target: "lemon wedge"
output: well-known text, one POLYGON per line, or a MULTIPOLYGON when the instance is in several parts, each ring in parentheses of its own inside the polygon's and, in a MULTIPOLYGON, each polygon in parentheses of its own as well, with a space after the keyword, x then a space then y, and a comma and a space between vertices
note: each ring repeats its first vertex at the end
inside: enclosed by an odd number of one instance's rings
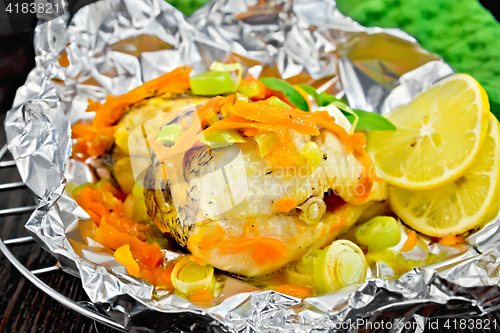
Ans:
POLYGON ((498 213, 500 201, 500 143, 499 123, 491 113, 489 119, 489 125, 486 138, 473 165, 461 176, 450 184, 435 190, 420 192, 411 191, 393 186, 390 187, 389 192, 390 203, 393 210, 403 221, 414 229, 429 236, 441 237, 460 234, 477 226, 498 213))
POLYGON ((475 160, 486 136, 488 126, 489 102, 485 91, 475 79, 466 74, 455 74, 438 82, 416 97, 408 104, 400 106, 391 111, 386 117, 397 127, 397 131, 369 131, 367 138, 367 150, 383 178, 391 184, 407 189, 422 190, 440 187, 450 183, 462 176, 475 160))

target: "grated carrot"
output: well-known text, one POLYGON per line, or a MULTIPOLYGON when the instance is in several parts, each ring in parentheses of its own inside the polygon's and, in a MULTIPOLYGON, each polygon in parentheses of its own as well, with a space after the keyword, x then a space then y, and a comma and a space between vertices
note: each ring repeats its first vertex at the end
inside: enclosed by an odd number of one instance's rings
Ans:
POLYGON ((118 262, 119 262, 127 268, 127 270, 128 274, 138 278, 139 276, 139 266, 137 262, 135 260, 130 249, 130 245, 129 244, 125 244, 120 247, 114 252, 114 256, 118 262))
POLYGON ((228 255, 240 253, 251 248, 252 252, 251 257, 258 266, 263 266, 270 262, 274 262, 283 258, 287 250, 287 246, 279 239, 268 237, 249 237, 241 241, 229 243, 218 244, 222 254, 228 255))
POLYGON ((336 123, 335 122, 335 118, 329 115, 327 111, 317 111, 311 114, 314 119, 317 125, 322 127, 326 129, 336 135, 341 142, 346 148, 346 149, 350 154, 354 151, 351 140, 348 134, 345 129, 336 123))
POLYGON ((400 248, 400 252, 408 252, 410 251, 416 246, 417 242, 417 235, 415 231, 413 230, 408 234, 408 238, 401 249, 400 248))
POLYGON ((195 303, 204 303, 212 301, 215 297, 212 294, 208 289, 206 289, 192 293, 187 297, 190 302, 195 303))
POLYGON ((97 128, 104 127, 108 127, 116 123, 122 116, 130 106, 154 95, 161 95, 167 93, 182 93, 190 88, 189 81, 189 76, 191 69, 186 66, 177 68, 155 79, 151 80, 136 88, 118 97, 112 96, 108 96, 104 103, 94 102, 89 103, 87 111, 95 111, 96 114, 92 124, 97 128))
POLYGON ((297 202, 295 199, 286 197, 283 197, 274 203, 275 208, 276 208, 281 212, 285 213, 290 211, 297 206, 297 202))
POLYGON ((291 108, 292 109, 282 108, 261 102, 256 102, 254 103, 239 104, 228 108, 230 113, 247 119, 264 123, 271 124, 282 125, 294 130, 301 134, 308 135, 318 135, 319 131, 316 126, 316 124, 309 114, 300 110, 291 108))
POLYGON ((115 250, 124 245, 129 243, 132 254, 135 258, 152 269, 159 266, 163 260, 163 255, 160 247, 158 244, 150 245, 126 233, 121 232, 116 229, 105 221, 101 220, 99 227, 94 234, 94 240, 103 245, 115 250))
POLYGON ((67 68, 70 64, 67 54, 66 55, 65 53, 60 55, 58 61, 61 66, 67 68))
POLYGON ((234 116, 222 120, 216 123, 203 131, 203 135, 219 130, 226 129, 253 129, 268 132, 273 132, 277 134, 281 142, 287 141, 286 131, 286 127, 278 125, 270 124, 266 124, 248 120, 242 117, 234 116))
POLYGON ((439 240, 439 244, 446 246, 454 246, 456 245, 465 243, 465 241, 462 235, 454 236, 455 235, 450 235, 444 237, 439 240))
POLYGON ((291 285, 284 285, 272 289, 275 291, 295 297, 304 299, 305 298, 312 296, 312 289, 308 287, 299 287, 291 285))

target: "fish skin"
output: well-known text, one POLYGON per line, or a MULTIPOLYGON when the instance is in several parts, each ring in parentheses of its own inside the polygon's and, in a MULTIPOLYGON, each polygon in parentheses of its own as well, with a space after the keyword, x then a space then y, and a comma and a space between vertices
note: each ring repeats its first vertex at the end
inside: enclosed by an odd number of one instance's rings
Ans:
POLYGON ((336 236, 350 228, 364 211, 371 206, 374 200, 384 200, 386 191, 380 190, 385 186, 377 186, 364 205, 357 205, 354 189, 363 170, 362 165, 353 154, 349 154, 334 134, 322 129, 319 136, 313 137, 303 136, 289 131, 289 135, 298 149, 311 139, 316 142, 325 156, 319 167, 310 175, 290 178, 276 172, 266 173, 261 170, 269 170, 270 165, 266 158, 261 158, 256 147, 251 144, 232 145, 224 148, 211 149, 206 146, 195 147, 187 151, 182 158, 182 172, 178 174, 173 182, 165 181, 161 166, 162 162, 154 155, 147 173, 145 196, 149 215, 168 230, 180 245, 186 247, 194 254, 213 266, 232 273, 248 276, 258 276, 278 270, 289 262, 298 258, 311 248, 318 248, 331 242, 336 236), (270 237, 281 241, 288 247, 283 259, 261 267, 249 259, 251 253, 223 256, 217 248, 206 251, 190 240, 195 234, 199 237, 211 237, 217 225, 226 231, 225 240, 242 240, 248 237, 270 237), (315 225, 308 225, 300 220, 295 209, 287 213, 281 213, 272 204, 284 196, 295 199, 299 205, 311 197, 323 198, 328 189, 334 190, 347 203, 342 211, 327 212, 322 221, 315 225), (231 184, 228 178, 235 179, 237 175, 246 180, 247 192, 244 199, 238 202, 230 201, 234 204, 228 209, 211 210, 209 203, 220 202, 223 206, 228 200, 219 200, 229 188, 241 191, 243 187, 242 183, 231 184), (244 171, 232 172, 231 163, 239 157, 243 160, 244 171), (250 234, 241 228, 251 222, 261 231, 250 234), (199 178, 220 172, 203 185, 199 178), (340 219, 344 220, 342 226, 337 229, 333 226, 340 219), (226 184, 225 190, 216 191, 220 184, 226 184), (170 209, 159 209, 166 204, 170 209), (171 191, 175 188, 176 194, 175 198, 171 191))

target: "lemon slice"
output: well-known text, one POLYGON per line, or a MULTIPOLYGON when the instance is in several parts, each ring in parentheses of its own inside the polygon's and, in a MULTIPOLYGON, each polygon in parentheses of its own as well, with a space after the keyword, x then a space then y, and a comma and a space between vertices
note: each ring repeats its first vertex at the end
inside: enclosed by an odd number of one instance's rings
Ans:
POLYGON ((397 131, 369 131, 367 149, 379 170, 381 176, 389 183, 404 188, 419 190, 435 188, 450 183, 465 173, 466 169, 472 165, 484 140, 488 126, 489 103, 486 93, 477 81, 467 74, 456 74, 440 81, 419 95, 409 104, 397 107, 386 116, 397 127, 397 131))
POLYGON ((490 114, 488 133, 476 160, 466 173, 445 187, 426 192, 415 192, 391 186, 389 192, 390 203, 393 210, 404 222, 416 230, 430 236, 441 237, 459 234, 475 227, 483 222, 487 222, 485 218, 491 218, 492 213, 498 213, 500 193, 500 141, 499 124, 494 116, 490 114))

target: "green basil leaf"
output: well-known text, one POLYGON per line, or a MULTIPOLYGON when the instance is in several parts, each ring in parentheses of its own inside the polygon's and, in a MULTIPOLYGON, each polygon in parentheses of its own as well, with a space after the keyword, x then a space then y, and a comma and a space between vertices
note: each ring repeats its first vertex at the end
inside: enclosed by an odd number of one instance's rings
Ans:
POLYGON ((319 99, 318 104, 319 107, 326 106, 334 102, 340 102, 346 105, 347 105, 345 102, 340 99, 336 98, 336 97, 325 92, 321 92, 319 95, 319 99))
POLYGON ((318 106, 319 107, 327 106, 333 102, 337 102, 338 101, 342 102, 343 101, 325 92, 318 93, 315 88, 309 85, 307 85, 299 84, 298 86, 304 90, 307 94, 311 96, 315 99, 318 106))
POLYGON ((396 128, 389 120, 378 114, 361 110, 352 110, 343 100, 336 98, 336 97, 325 92, 318 93, 315 88, 309 85, 297 85, 315 99, 319 107, 327 106, 333 103, 344 114, 351 124, 353 124, 357 130, 396 130, 396 128))
POLYGON ((319 98, 319 95, 314 87, 310 86, 311 85, 298 84, 299 87, 304 90, 307 94, 311 96, 318 102, 319 98))
POLYGON ((301 110, 305 111, 309 111, 308 105, 306 101, 303 96, 288 83, 280 79, 269 77, 264 77, 259 80, 268 88, 274 90, 282 91, 290 102, 295 106, 301 110))
MULTIPOLYGON (((365 130, 378 130, 382 131, 387 130, 396 130, 396 127, 386 118, 378 114, 377 113, 354 109, 353 111, 358 115, 359 119, 357 124, 356 129, 365 130)), ((347 118, 351 121, 349 117, 347 118)))

